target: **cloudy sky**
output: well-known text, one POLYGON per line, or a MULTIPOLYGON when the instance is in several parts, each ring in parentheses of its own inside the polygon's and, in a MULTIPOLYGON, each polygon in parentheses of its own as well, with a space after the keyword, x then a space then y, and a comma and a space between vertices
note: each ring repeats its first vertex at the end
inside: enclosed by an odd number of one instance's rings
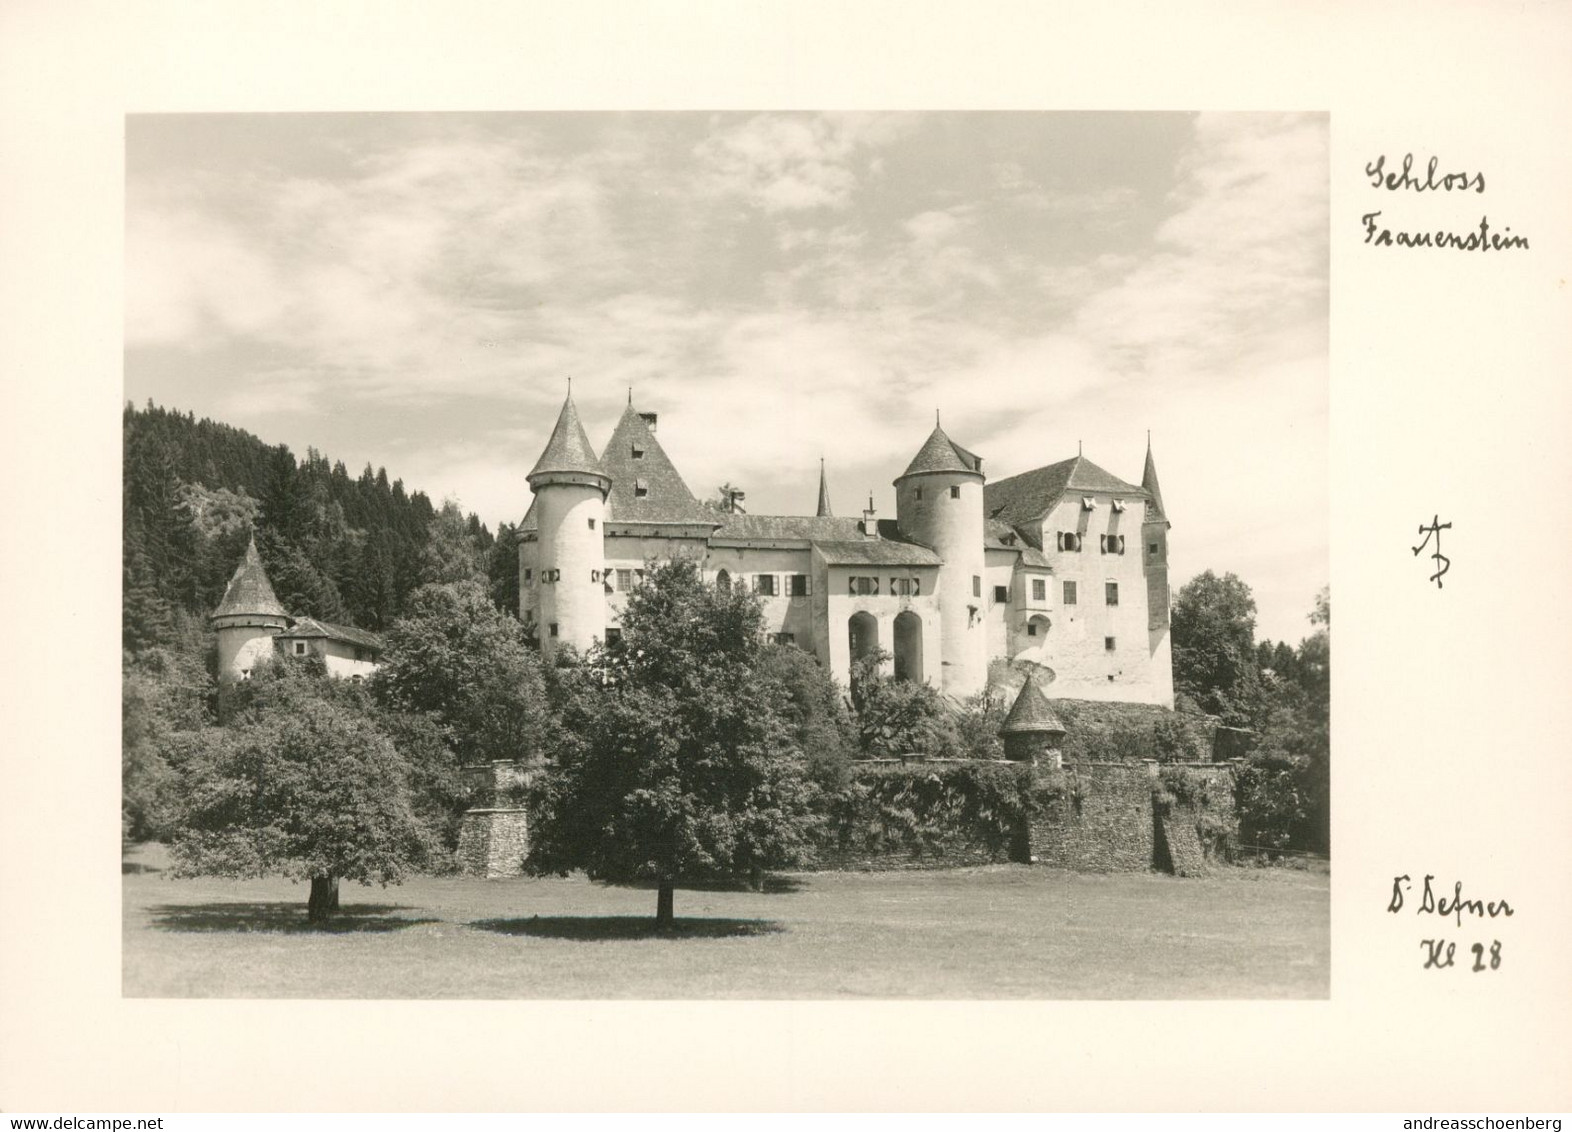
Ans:
POLYGON ((822 455, 838 512, 853 514, 871 491, 882 514, 894 514, 892 483, 942 412, 944 427, 998 478, 1083 452, 1111 472, 1138 483, 1149 428, 1170 514, 1176 585, 1203 568, 1239 573, 1256 591, 1262 635, 1298 641, 1316 590, 1328 580, 1328 141, 1325 115, 960 113, 867 115, 644 113, 620 114, 131 116, 127 123, 127 285, 125 395, 224 420, 302 453, 310 445, 358 470, 370 461, 438 500, 452 496, 492 525, 521 518, 530 498, 524 478, 544 444, 569 380, 595 445, 602 446, 627 399, 660 414, 660 438, 697 495, 726 480, 746 489, 754 513, 812 513, 822 455))

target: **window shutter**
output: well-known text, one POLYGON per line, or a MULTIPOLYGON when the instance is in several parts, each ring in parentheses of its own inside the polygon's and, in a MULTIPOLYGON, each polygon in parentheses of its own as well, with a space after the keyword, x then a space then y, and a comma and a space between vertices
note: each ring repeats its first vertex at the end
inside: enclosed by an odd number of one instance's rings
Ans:
POLYGON ((812 574, 808 574, 804 576, 804 591, 805 595, 812 595, 813 590, 812 585, 812 574))

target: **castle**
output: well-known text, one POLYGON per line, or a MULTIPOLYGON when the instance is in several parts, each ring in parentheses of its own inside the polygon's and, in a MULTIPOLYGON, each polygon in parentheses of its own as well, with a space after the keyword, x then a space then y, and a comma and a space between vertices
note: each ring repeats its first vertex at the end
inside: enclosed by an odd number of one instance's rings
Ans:
POLYGON ((984 691, 996 661, 1029 662, 1052 697, 1174 704, 1169 637, 1168 523, 1149 442, 1141 486, 1125 482, 1080 456, 989 483, 981 459, 935 427, 897 480, 895 519, 880 519, 870 501, 860 520, 833 515, 823 465, 814 516, 770 516, 707 508, 695 498, 656 438, 658 415, 628 406, 599 457, 589 442, 570 392, 544 451, 527 478, 534 497, 520 529, 520 610, 547 655, 565 644, 580 650, 616 637, 627 595, 651 561, 689 556, 716 585, 745 585, 759 596, 773 638, 813 652, 843 684, 859 658, 883 654, 885 671, 897 678, 927 682, 956 699, 984 691))

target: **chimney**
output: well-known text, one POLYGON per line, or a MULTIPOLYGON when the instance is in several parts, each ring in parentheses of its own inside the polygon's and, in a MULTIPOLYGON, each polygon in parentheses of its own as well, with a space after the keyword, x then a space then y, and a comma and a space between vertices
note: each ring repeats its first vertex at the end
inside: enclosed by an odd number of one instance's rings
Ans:
POLYGON ((746 512, 743 503, 746 497, 745 491, 733 489, 728 492, 727 506, 730 512, 736 514, 745 514, 746 512))
POLYGON ((863 512, 862 529, 865 539, 874 539, 878 537, 877 518, 872 495, 870 492, 867 508, 863 512))
POLYGON ((658 414, 654 412, 639 412, 639 417, 646 425, 652 434, 656 432, 658 418, 658 414))

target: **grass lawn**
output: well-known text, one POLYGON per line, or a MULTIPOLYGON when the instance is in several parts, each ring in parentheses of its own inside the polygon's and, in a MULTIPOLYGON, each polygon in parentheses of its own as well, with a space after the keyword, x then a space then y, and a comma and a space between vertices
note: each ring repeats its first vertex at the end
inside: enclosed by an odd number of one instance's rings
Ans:
POLYGON ((1316 998, 1329 994, 1329 877, 1284 869, 1229 869, 1207 879, 1182 879, 1148 874, 1096 876, 1014 865, 932 872, 799 874, 774 878, 767 892, 677 890, 675 937, 654 936, 654 891, 598 886, 580 878, 485 880, 454 877, 420 878, 388 890, 343 884, 341 919, 321 930, 305 923, 306 886, 283 881, 171 880, 162 848, 148 845, 130 852, 123 866, 123 994, 132 997, 806 999, 861 998, 1316 998))

